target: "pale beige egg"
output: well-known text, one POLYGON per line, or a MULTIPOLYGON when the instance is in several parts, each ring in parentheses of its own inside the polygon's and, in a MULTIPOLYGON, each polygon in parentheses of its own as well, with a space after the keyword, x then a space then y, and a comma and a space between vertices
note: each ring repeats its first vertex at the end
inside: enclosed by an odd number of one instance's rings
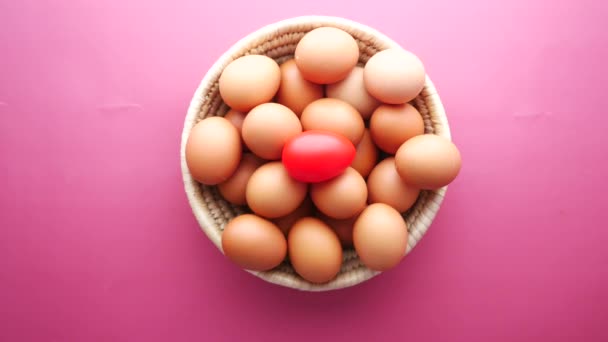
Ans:
POLYGON ((271 101, 279 88, 281 75, 279 65, 272 59, 266 56, 260 55, 248 55, 239 58, 233 61, 225 67, 219 79, 219 89, 221 97, 228 106, 238 111, 247 112, 251 109, 260 104, 271 101))
POLYGON ((369 59, 364 68, 364 81, 367 91, 373 96, 380 101, 389 104, 402 104, 411 101, 420 93, 424 86, 426 75, 424 66, 418 57, 409 51, 397 48, 392 48, 378 52, 369 59))

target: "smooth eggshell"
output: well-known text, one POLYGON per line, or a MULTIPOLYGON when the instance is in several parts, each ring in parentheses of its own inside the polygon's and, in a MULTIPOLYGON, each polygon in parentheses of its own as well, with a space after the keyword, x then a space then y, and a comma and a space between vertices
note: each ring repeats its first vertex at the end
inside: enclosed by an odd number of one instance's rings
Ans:
POLYGON ((414 137, 405 142, 398 150, 395 156, 395 160, 397 171, 401 177, 405 182, 421 189, 426 189, 431 190, 440 188, 447 185, 453 181, 459 173, 461 166, 461 156, 457 147, 448 139, 437 135, 429 134, 414 137))
POLYGON ((311 188, 310 195, 317 209, 326 215, 338 219, 345 219, 350 218, 360 213, 365 207, 368 195, 366 183, 364 179, 357 171, 349 166, 342 174, 330 180, 323 182, 311 184, 311 188))
POLYGON ((282 157, 282 162, 292 177, 298 181, 315 183, 331 179, 342 173, 353 162, 356 152, 356 150, 353 144, 343 136, 332 132, 324 131, 310 130, 297 135, 288 141, 283 148, 282 157))
POLYGON ((358 216, 347 219, 340 220, 329 217, 325 215, 320 214, 320 218, 327 224, 332 228, 337 235, 341 243, 344 248, 348 248, 353 246, 353 230, 354 224, 358 216))
POLYGON ((342 262, 342 248, 337 235, 327 224, 316 218, 310 217, 306 217, 297 221, 293 226, 288 235, 288 248, 290 261, 295 271, 306 280, 315 283, 324 283, 334 279, 340 270, 342 262))
POLYGON ((378 271, 385 271, 398 265, 405 255, 407 246, 408 234, 406 223, 400 213, 393 208, 385 204, 380 203, 376 203, 368 206, 359 216, 354 225, 353 232, 353 240, 355 249, 360 258, 361 262, 369 268, 378 271))
POLYGON ((289 176, 285 168, 281 162, 270 162, 259 167, 250 177, 246 189, 246 201, 252 211, 261 216, 269 218, 276 218, 288 215, 301 205, 306 196, 308 187, 306 183, 302 183, 295 180, 289 176))
POLYGON ((361 116, 355 108, 349 104, 341 100, 329 98, 325 98, 314 101, 304 109, 300 118, 304 131, 313 130, 323 130, 333 132, 342 135, 351 141, 356 146, 361 139, 365 128, 364 122, 361 116))
POLYGON ((411 101, 420 93, 424 86, 426 75, 424 66, 418 57, 412 53, 398 48, 392 48, 378 52, 369 59, 364 68, 364 81, 367 91, 373 96, 382 102, 389 104, 402 104, 411 101))
POLYGON ((315 209, 310 197, 307 196, 300 206, 296 210, 285 216, 277 218, 272 220, 281 230, 287 236, 294 223, 301 218, 308 216, 313 216, 315 209))
POLYGON ((372 139, 377 147, 390 154, 395 154, 397 150, 404 142, 413 137, 424 133, 424 122, 421 115, 415 107, 407 103, 399 105, 380 105, 374 112, 370 120, 370 131, 372 139))
POLYGON ((243 122, 246 116, 246 113, 240 112, 233 109, 231 109, 225 114, 224 118, 226 119, 233 124, 239 133, 241 137, 242 144, 244 145, 244 142, 242 138, 242 128, 243 122))
POLYGON ((384 203, 403 213, 409 209, 415 202, 419 196, 420 190, 412 185, 408 185, 400 176, 397 172, 394 158, 389 157, 377 164, 370 174, 367 180, 368 192, 368 203, 384 203))
POLYGON ((228 106, 239 111, 246 112, 258 105, 272 100, 276 93, 280 85, 281 74, 279 66, 274 60, 266 56, 260 55, 248 55, 239 58, 233 61, 225 67, 219 79, 219 89, 221 97, 228 106))
POLYGON ((243 139, 250 150, 255 154, 263 159, 272 160, 280 159, 284 144, 292 137, 302 132, 302 127, 299 119, 290 109, 280 104, 274 103, 264 103, 252 109, 247 115, 243 123, 242 132, 243 139))
POLYGON ((295 51, 295 60, 299 70, 304 78, 314 83, 323 84, 335 83, 345 78, 356 65, 359 58, 359 49, 356 41, 351 35, 342 30, 331 27, 322 27, 313 30, 304 35, 297 45, 295 51))
POLYGON ((238 167, 231 177, 218 185, 218 189, 221 195, 228 201, 237 205, 242 205, 246 204, 246 186, 251 176, 256 169, 264 163, 263 160, 252 154, 246 152, 242 157, 238 167))
POLYGON ((356 147, 356 152, 355 157, 350 166, 360 173, 365 179, 369 174, 376 164, 378 160, 378 150, 376 146, 373 142, 369 133, 369 129, 366 128, 362 138, 356 147))
POLYGON ((287 245, 286 238, 277 226, 271 222, 258 216, 250 214, 244 214, 234 218, 226 225, 222 234, 222 249, 225 255, 233 262, 245 269, 256 271, 266 271, 274 268, 280 264, 285 258, 287 253, 287 245))
POLYGON ((363 68, 357 65, 349 74, 346 78, 339 82, 327 85, 326 90, 327 97, 331 98, 335 98, 346 102, 353 106, 360 114, 365 119, 369 119, 373 112, 380 104, 378 100, 369 94, 365 87, 363 80, 363 68))
POLYGON ((199 182, 208 185, 216 185, 226 180, 234 173, 238 166, 241 158, 242 148, 238 131, 229 121, 222 117, 213 116, 202 120, 193 127, 186 142, 185 153, 186 162, 189 170, 193 178, 199 182))
POLYGON ((281 83, 278 91, 276 95, 276 101, 291 109, 296 115, 300 116, 305 107, 312 102, 323 97, 323 86, 308 81, 303 78, 293 58, 287 61, 280 66, 281 74, 281 83))

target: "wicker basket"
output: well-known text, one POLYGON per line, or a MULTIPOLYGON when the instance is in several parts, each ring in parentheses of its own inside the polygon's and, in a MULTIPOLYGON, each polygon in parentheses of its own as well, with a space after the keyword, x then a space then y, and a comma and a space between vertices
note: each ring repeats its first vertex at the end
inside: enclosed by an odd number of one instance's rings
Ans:
MULTIPOLYGON (((206 74, 194 95, 187 113, 181 141, 181 166, 186 194, 195 216, 202 229, 221 252, 221 234, 226 223, 235 216, 245 213, 247 209, 229 204, 221 196, 215 187, 204 186, 194 180, 188 170, 185 159, 185 145, 192 127, 203 118, 215 115, 223 116, 229 109, 222 101, 219 93, 218 80, 224 68, 233 60, 244 55, 253 54, 264 54, 274 59, 279 63, 293 57, 296 45, 306 32, 321 26, 330 26, 339 28, 351 34, 357 40, 360 50, 360 63, 364 64, 372 55, 381 50, 398 45, 380 32, 358 23, 341 18, 320 16, 308 16, 289 19, 266 26, 247 36, 238 42, 222 55, 206 74)), ((262 272, 247 271, 268 282, 304 291, 325 291, 349 287, 365 281, 379 274, 361 264, 353 249, 344 251, 344 261, 340 272, 336 278, 326 284, 313 284, 299 277, 287 262, 270 271, 262 272)), ((441 205, 447 187, 434 191, 423 191, 414 206, 404 214, 409 230, 409 240, 406 254, 410 252, 427 231, 441 205)), ((427 77, 425 87, 421 93, 412 103, 420 112, 424 119, 426 132, 450 138, 450 131, 443 106, 431 80, 427 77)))

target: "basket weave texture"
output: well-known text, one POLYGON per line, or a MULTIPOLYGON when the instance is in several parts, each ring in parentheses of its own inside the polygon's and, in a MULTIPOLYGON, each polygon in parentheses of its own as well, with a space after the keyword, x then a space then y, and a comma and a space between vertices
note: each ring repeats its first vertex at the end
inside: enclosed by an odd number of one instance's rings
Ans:
MULTIPOLYGON (((246 208, 233 205, 223 199, 215 186, 205 186, 194 180, 189 172, 185 159, 185 145, 192 127, 201 120, 207 117, 216 115, 223 116, 229 109, 220 97, 218 81, 223 69, 232 61, 242 56, 252 54, 263 54, 275 59, 279 64, 293 57, 296 45, 307 32, 319 27, 328 26, 339 28, 351 34, 358 43, 360 51, 359 63, 363 65, 376 52, 399 45, 381 33, 367 26, 343 18, 322 16, 306 16, 285 20, 263 27, 240 40, 219 58, 205 75, 191 101, 186 117, 182 134, 180 155, 182 172, 186 195, 195 217, 203 231, 218 249, 222 252, 221 239, 223 228, 234 217, 247 212, 246 208)), ((270 271, 261 272, 247 271, 262 279, 271 283, 303 291, 324 291, 340 289, 358 284, 376 276, 379 272, 370 270, 361 263, 354 250, 344 250, 344 259, 342 267, 336 278, 326 284, 313 284, 298 276, 287 262, 270 271)), ((439 209, 447 187, 432 191, 423 191, 412 208, 403 215, 407 223, 409 232, 406 254, 410 252, 425 234, 439 209)), ((425 132, 442 136, 451 139, 450 131, 444 108, 432 82, 427 76, 424 88, 418 97, 411 102, 419 111, 423 117, 425 125, 425 132)))

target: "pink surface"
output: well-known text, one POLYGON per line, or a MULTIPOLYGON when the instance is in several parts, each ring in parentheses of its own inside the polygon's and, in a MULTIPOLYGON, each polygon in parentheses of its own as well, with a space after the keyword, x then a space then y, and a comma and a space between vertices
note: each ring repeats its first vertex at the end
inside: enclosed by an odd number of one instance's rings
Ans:
POLYGON ((607 81, 608 37, 605 21, 608 3, 599 0, 423 1, 372 1, 359 6, 347 1, 259 2, 216 1, 5 1, 0 2, 0 341, 206 341, 243 339, 268 341, 365 340, 436 341, 607 341, 608 308, 608 213, 605 196, 608 191, 607 81), (320 294, 302 293, 270 285, 236 268, 215 249, 198 227, 183 194, 178 153, 184 115, 194 89, 214 60, 237 39, 267 23, 304 14, 340 15, 377 28, 418 54, 425 62, 447 108, 455 140, 463 153, 464 165, 428 235, 398 268, 350 290, 320 294))

